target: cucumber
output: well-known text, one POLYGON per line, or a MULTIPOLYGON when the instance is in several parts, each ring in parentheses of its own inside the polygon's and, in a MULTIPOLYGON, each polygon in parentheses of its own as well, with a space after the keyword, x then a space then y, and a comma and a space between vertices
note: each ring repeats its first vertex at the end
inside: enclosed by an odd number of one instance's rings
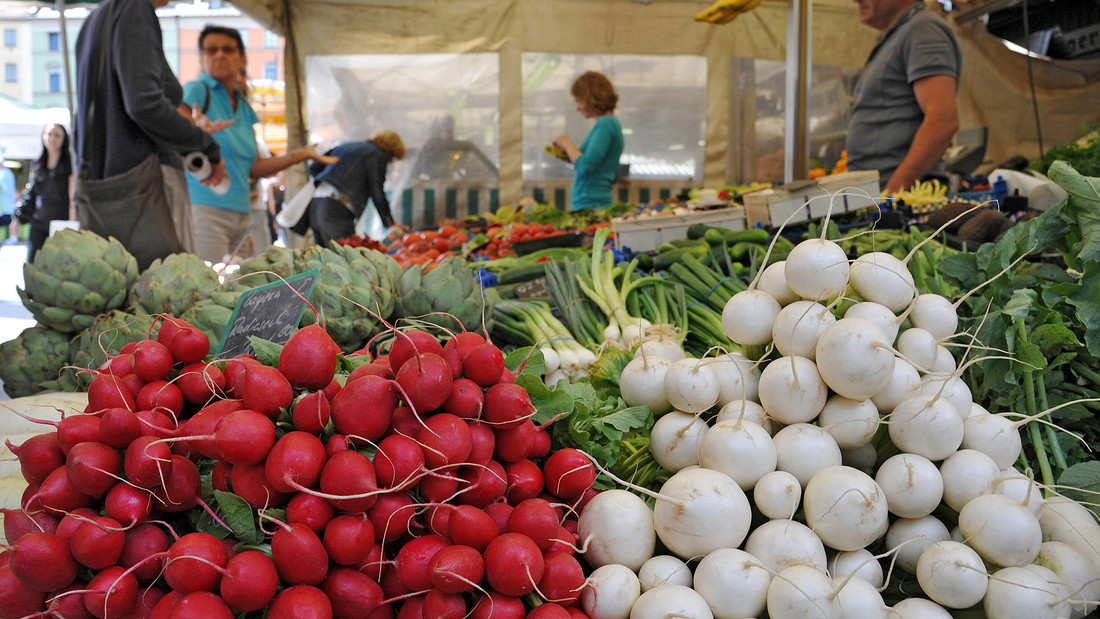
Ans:
POLYGON ((659 253, 655 258, 653 264, 653 269, 666 269, 673 264, 681 260, 686 255, 690 255, 702 261, 709 254, 709 250, 705 244, 679 248, 659 253))
POLYGON ((668 251, 679 248, 697 246, 707 247, 708 243, 701 239, 676 239, 662 243, 658 250, 660 252, 668 251))
POLYGON ((742 230, 732 230, 716 227, 708 227, 704 234, 704 239, 709 243, 713 245, 719 245, 723 243, 730 245, 742 242, 746 242, 762 244, 767 244, 770 239, 770 235, 766 230, 759 228, 753 228, 742 230))
POLYGON ((703 224, 693 224, 689 226, 686 234, 688 239, 702 239, 706 231, 709 227, 703 224))
POLYGON ((545 267, 543 262, 509 268, 497 274, 497 281, 498 285, 502 285, 518 283, 528 281, 545 275, 545 267))

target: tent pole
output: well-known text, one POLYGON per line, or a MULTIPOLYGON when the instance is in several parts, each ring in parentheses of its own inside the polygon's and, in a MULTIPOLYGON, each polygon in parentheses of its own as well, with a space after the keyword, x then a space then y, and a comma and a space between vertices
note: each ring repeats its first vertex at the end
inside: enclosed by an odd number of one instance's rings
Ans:
POLYGON ((70 113, 70 125, 75 115, 75 110, 72 83, 71 65, 69 50, 69 46, 65 13, 65 0, 56 0, 55 6, 59 14, 59 19, 61 46, 63 55, 63 61, 68 109, 70 113))
POLYGON ((786 59, 784 182, 789 183, 798 178, 804 178, 808 175, 809 127, 809 108, 808 101, 812 68, 812 43, 810 36, 812 29, 812 3, 808 0, 789 0, 786 59))

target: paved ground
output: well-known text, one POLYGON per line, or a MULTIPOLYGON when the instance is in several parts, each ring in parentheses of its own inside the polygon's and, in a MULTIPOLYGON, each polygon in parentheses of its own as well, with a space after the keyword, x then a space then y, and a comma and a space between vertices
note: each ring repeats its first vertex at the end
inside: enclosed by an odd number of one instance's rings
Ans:
MULTIPOLYGON (((36 322, 19 299, 16 288, 23 286, 23 275, 22 266, 26 257, 26 247, 23 243, 15 245, 0 245, 0 342, 5 342, 15 338, 26 328, 33 326, 36 322)), ((8 399, 7 395, 0 391, 0 399, 8 399)))

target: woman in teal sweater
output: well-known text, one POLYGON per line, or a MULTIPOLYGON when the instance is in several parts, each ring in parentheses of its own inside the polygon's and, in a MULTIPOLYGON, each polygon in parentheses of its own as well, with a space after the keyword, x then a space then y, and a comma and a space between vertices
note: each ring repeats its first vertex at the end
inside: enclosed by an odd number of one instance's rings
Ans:
POLYGON ((619 160, 623 150, 623 138, 621 124, 613 115, 619 96, 608 78, 601 73, 589 71, 580 76, 572 85, 571 93, 576 102, 576 108, 585 118, 596 119, 596 123, 578 148, 566 135, 560 135, 552 142, 565 151, 570 161, 574 164, 575 174, 571 195, 571 210, 595 207, 607 207, 613 205, 612 190, 620 175, 620 165, 619 160))

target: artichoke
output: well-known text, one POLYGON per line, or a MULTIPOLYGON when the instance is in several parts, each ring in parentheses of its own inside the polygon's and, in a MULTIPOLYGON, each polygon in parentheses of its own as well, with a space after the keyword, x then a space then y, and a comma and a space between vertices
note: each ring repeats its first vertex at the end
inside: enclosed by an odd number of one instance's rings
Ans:
POLYGON ((42 325, 63 333, 76 333, 88 328, 99 315, 122 306, 126 301, 129 290, 138 277, 137 260, 114 238, 106 239, 92 232, 65 229, 48 238, 36 255, 33 263, 25 263, 23 267, 25 289, 16 288, 24 305, 42 325))
POLYGON ((165 314, 179 318, 188 309, 200 300, 208 297, 219 284, 218 274, 200 258, 193 254, 179 253, 170 255, 162 260, 158 258, 141 274, 130 295, 130 306, 136 313, 165 314))
POLYGON ((69 364, 75 369, 63 371, 61 375, 62 385, 65 390, 72 390, 81 385, 85 388, 90 384, 92 376, 82 372, 78 380, 76 377, 77 368, 96 369, 109 357, 118 354, 123 346, 131 342, 155 338, 160 325, 158 321, 154 327, 156 316, 148 314, 131 314, 121 310, 114 310, 96 318, 92 325, 71 340, 69 350, 69 364))
POLYGON ((268 247, 265 252, 246 260, 234 274, 226 277, 226 282, 208 295, 214 302, 230 309, 234 309, 241 292, 296 275, 294 262, 298 252, 294 250, 273 245, 268 247))
POLYGON ((481 285, 464 260, 452 255, 435 264, 423 265, 412 265, 404 269, 398 282, 396 317, 402 318, 417 318, 440 326, 452 331, 487 331, 491 325, 487 324, 492 314, 492 302, 483 294, 481 285))
POLYGON ((221 305, 211 300, 202 300, 192 306, 179 317, 185 320, 206 333, 210 340, 211 352, 217 351, 230 319, 233 313, 233 308, 221 305))
POLYGON ((41 391, 55 391, 59 389, 58 380, 59 373, 68 362, 70 339, 69 335, 41 326, 35 326, 23 330, 19 336, 0 345, 0 378, 3 382, 4 391, 11 397, 21 397, 35 394, 41 391))
MULTIPOLYGON (((359 349, 378 331, 382 320, 388 320, 394 309, 395 282, 393 278, 401 271, 399 265, 387 254, 371 250, 332 243, 330 248, 312 246, 302 251, 294 262, 297 273, 318 269, 320 273, 310 300, 321 315, 327 331, 338 345, 347 353, 359 349)), ((307 308, 299 325, 306 326, 316 321, 314 313, 307 308)))

